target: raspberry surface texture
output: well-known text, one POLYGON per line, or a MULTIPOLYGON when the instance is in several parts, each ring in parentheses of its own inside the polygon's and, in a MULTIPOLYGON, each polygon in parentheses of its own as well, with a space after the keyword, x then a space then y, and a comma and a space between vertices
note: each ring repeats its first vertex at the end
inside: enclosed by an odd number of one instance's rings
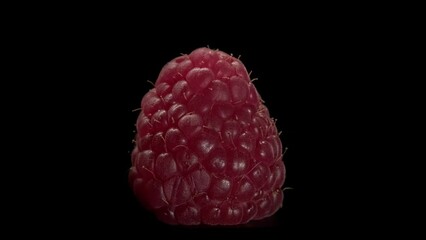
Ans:
POLYGON ((207 48, 198 48, 188 55, 183 55, 172 60, 163 67, 153 88, 141 100, 141 111, 136 123, 137 133, 135 138, 136 143, 131 155, 131 166, 129 174, 129 181, 134 193, 144 207, 153 212, 160 221, 170 224, 196 225, 200 224, 215 225, 232 225, 241 224, 271 216, 282 206, 283 198, 282 188, 285 178, 285 168, 282 158, 282 144, 274 121, 263 103, 242 62, 238 59, 221 51, 207 48))

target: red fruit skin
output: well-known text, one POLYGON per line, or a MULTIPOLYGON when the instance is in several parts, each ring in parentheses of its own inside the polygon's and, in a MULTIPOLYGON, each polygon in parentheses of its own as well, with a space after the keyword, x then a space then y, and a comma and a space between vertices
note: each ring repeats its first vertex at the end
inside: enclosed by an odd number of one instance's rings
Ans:
POLYGON ((221 51, 204 48, 198 48, 190 54, 177 57, 165 65, 161 71, 153 89, 144 96, 141 103, 142 110, 137 120, 136 144, 131 156, 132 164, 129 174, 130 183, 135 194, 142 204, 162 221, 169 224, 196 225, 200 224, 215 225, 232 225, 241 224, 271 216, 282 206, 283 196, 282 188, 285 178, 285 168, 282 158, 282 145, 274 122, 250 79, 246 69, 241 61, 221 51))

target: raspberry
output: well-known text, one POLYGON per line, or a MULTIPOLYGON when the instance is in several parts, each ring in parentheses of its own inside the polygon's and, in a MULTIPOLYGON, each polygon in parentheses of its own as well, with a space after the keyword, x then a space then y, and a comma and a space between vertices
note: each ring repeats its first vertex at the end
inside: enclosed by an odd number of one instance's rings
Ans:
POLYGON ((282 206, 283 194, 281 189, 285 178, 285 167, 282 160, 282 145, 274 122, 251 81, 245 67, 241 61, 221 51, 204 48, 198 48, 190 54, 178 57, 166 64, 161 71, 155 85, 143 98, 141 104, 142 110, 137 120, 136 145, 132 153, 132 164, 129 175, 131 185, 136 196, 147 209, 155 213, 158 219, 169 224, 195 225, 199 224, 218 225, 230 225, 241 224, 271 216, 282 206))

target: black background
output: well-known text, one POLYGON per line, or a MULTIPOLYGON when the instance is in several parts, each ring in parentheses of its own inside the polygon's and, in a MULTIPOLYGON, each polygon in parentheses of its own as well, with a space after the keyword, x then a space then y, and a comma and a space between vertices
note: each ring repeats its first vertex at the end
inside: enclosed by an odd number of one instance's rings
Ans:
MULTIPOLYGON (((159 21, 166 13, 150 17, 141 13, 129 16, 124 13, 108 15, 108 19, 98 16, 80 21, 78 15, 52 26, 49 18, 49 25, 35 23, 27 37, 33 39, 27 47, 30 62, 37 63, 33 70, 39 80, 30 82, 26 87, 46 88, 46 97, 39 102, 31 101, 46 117, 42 120, 36 115, 29 115, 27 125, 37 125, 36 135, 47 137, 45 157, 54 160, 31 163, 49 174, 37 174, 42 180, 37 197, 33 200, 37 213, 31 216, 48 215, 49 222, 43 229, 54 226, 68 233, 81 233, 134 235, 151 233, 185 235, 191 234, 223 236, 230 233, 243 234, 277 232, 300 235, 320 232, 335 233, 335 229, 364 228, 362 224, 351 225, 350 220, 354 214, 358 214, 365 196, 359 195, 364 175, 357 172, 364 157, 359 152, 366 140, 361 128, 367 115, 358 113, 370 92, 364 89, 371 77, 367 75, 368 69, 374 67, 375 52, 365 52, 377 45, 370 28, 361 31, 353 21, 336 21, 341 18, 309 18, 281 13, 271 13, 260 21, 261 16, 241 11, 217 21, 199 26, 191 23, 204 18, 204 12, 200 11, 194 15, 184 14, 187 18, 169 18, 159 21), (130 190, 127 179, 136 119, 141 98, 152 86, 147 80, 154 82, 163 65, 179 55, 205 46, 231 53, 241 59, 253 78, 259 78, 254 83, 273 117, 277 119, 277 128, 282 131, 281 139, 288 150, 283 159, 288 171, 285 186, 293 189, 285 190, 284 206, 273 218, 243 226, 221 228, 168 226, 159 222, 140 206, 130 190), (43 131, 48 128, 54 131, 43 131)), ((223 13, 213 12, 219 16, 223 13)))

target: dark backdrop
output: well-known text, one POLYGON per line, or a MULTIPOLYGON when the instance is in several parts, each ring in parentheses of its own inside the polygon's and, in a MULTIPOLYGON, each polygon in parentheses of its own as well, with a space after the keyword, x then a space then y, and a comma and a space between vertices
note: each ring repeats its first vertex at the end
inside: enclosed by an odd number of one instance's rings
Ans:
POLYGON ((44 124, 56 130, 48 142, 56 163, 47 166, 53 177, 45 177, 47 189, 54 193, 46 205, 54 209, 53 221, 77 233, 81 229, 97 233, 116 233, 125 234, 153 232, 185 234, 196 233, 220 234, 227 232, 244 233, 277 231, 300 234, 318 231, 331 232, 338 228, 352 227, 347 220, 359 207, 357 191, 353 191, 357 179, 351 177, 358 167, 360 143, 350 137, 359 130, 363 115, 357 114, 357 105, 363 100, 358 91, 365 83, 361 74, 367 66, 363 48, 371 43, 365 36, 356 33, 350 23, 308 21, 277 15, 276 19, 260 23, 256 17, 246 16, 246 22, 239 19, 198 27, 171 21, 157 22, 150 18, 142 19, 119 18, 108 21, 97 19, 75 25, 72 21, 60 25, 52 35, 51 28, 46 29, 47 37, 42 39, 42 48, 37 48, 37 53, 49 59, 48 65, 42 65, 51 80, 47 85, 53 96, 45 103, 56 105, 46 110, 54 115, 44 124), (131 112, 139 107, 141 98, 152 86, 147 80, 154 82, 163 65, 181 53, 189 53, 197 47, 211 46, 240 57, 253 78, 259 78, 254 82, 270 111, 271 116, 277 119, 277 128, 282 131, 281 139, 288 150, 283 159, 288 170, 285 185, 293 190, 286 190, 283 207, 276 215, 268 220, 234 228, 171 227, 158 222, 152 215, 141 208, 130 190, 127 180, 134 127, 138 112, 131 112), (71 224, 65 223, 63 219, 73 219, 71 224))

